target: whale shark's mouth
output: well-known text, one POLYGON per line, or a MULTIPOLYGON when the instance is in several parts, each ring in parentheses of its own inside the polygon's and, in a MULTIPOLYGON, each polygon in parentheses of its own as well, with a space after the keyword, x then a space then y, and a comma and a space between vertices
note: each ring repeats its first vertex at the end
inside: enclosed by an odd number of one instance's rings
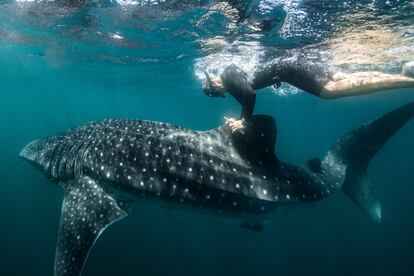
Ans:
POLYGON ((41 144, 41 139, 38 139, 33 141, 26 146, 20 151, 19 156, 20 157, 29 161, 34 162, 35 162, 36 157, 42 149, 41 144))
POLYGON ((26 160, 35 167, 42 172, 43 172, 43 168, 44 169, 42 165, 43 163, 40 157, 45 155, 41 153, 43 152, 43 150, 41 146, 41 138, 30 143, 26 146, 20 151, 19 156, 20 157, 26 160))
POLYGON ((55 150, 61 141, 61 136, 54 136, 49 138, 39 139, 35 140, 31 142, 20 151, 19 156, 20 157, 28 161, 37 168, 41 170, 42 172, 47 173, 49 169, 50 162, 55 154, 55 150))

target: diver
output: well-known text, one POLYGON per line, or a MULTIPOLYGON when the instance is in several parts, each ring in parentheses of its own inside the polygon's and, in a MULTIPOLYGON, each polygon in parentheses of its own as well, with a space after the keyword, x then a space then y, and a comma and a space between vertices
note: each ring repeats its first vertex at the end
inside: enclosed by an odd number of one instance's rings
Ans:
POLYGON ((305 53, 297 53, 293 55, 286 55, 275 59, 260 66, 256 70, 252 78, 248 77, 247 73, 234 64, 227 66, 220 75, 211 76, 205 71, 203 71, 206 78, 203 82, 203 90, 206 95, 213 97, 223 97, 226 92, 233 96, 242 106, 242 110, 240 118, 225 118, 228 126, 234 131, 242 131, 245 122, 249 120, 252 115, 254 110, 257 90, 272 86, 279 88, 282 82, 288 83, 304 91, 312 94, 323 99, 335 99, 345 97, 361 95, 378 92, 384 90, 410 87, 414 87, 414 62, 410 62, 404 65, 401 74, 390 74, 373 71, 350 73, 344 73, 338 70, 331 68, 326 64, 318 60, 312 60, 306 57, 305 53))

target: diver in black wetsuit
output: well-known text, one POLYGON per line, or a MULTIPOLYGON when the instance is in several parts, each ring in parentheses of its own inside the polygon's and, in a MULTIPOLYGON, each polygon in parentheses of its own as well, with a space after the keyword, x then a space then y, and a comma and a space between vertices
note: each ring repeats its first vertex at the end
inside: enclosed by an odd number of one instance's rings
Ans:
POLYGON ((376 92, 388 89, 402 88, 407 87, 414 87, 413 62, 408 63, 403 69, 403 75, 395 74, 388 74, 370 71, 347 74, 330 69, 324 64, 310 60, 303 54, 297 54, 292 56, 284 56, 265 64, 256 70, 253 79, 249 80, 247 74, 237 66, 233 64, 227 67, 220 76, 210 76, 205 72, 206 79, 203 83, 203 90, 209 96, 216 97, 223 96, 226 91, 235 98, 242 106, 242 111, 240 119, 226 118, 228 124, 233 131, 242 130, 244 121, 249 120, 253 113, 255 105, 256 94, 256 90, 264 88, 273 85, 279 87, 282 82, 286 82, 304 91, 324 99, 333 99, 376 92))

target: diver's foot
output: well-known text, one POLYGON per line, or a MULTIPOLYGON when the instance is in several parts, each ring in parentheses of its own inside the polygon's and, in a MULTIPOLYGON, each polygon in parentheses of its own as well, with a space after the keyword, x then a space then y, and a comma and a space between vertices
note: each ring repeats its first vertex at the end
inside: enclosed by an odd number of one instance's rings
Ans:
POLYGON ((230 118, 224 117, 226 121, 226 125, 228 125, 232 131, 233 132, 239 132, 243 134, 245 134, 244 133, 243 129, 245 128, 244 121, 245 123, 244 119, 239 119, 239 120, 234 118, 230 118))
POLYGON ((410 78, 414 78, 414 61, 410 61, 412 62, 409 62, 403 65, 401 74, 405 76, 410 78))

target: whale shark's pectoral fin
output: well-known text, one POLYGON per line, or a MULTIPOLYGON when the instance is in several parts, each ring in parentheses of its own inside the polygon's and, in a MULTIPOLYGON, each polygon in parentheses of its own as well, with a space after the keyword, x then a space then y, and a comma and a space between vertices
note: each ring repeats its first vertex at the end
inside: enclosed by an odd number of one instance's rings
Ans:
POLYGON ((118 203, 91 179, 86 177, 77 180, 65 190, 65 194, 62 208, 60 226, 55 259, 55 276, 68 275, 72 276, 76 275, 80 275, 90 249, 99 236, 105 228, 114 222, 123 218, 128 214, 125 210, 119 207, 118 203))

